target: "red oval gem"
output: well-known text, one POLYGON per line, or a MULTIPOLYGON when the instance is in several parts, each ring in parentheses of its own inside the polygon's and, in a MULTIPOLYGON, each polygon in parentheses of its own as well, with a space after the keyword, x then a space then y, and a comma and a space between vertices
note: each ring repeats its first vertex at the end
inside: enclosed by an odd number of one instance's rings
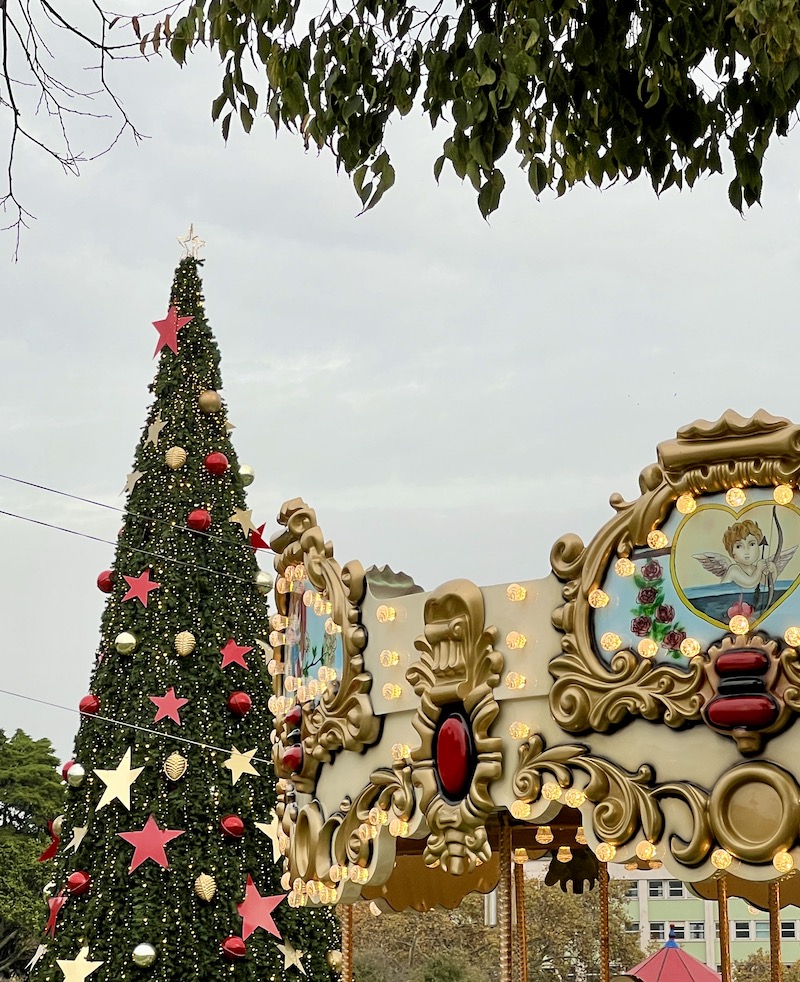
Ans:
POLYGON ((743 727, 750 729, 756 729, 765 727, 772 723, 778 714, 778 709, 772 699, 765 695, 754 695, 752 696, 733 696, 717 698, 710 703, 706 710, 708 719, 712 724, 721 728, 743 727))
POLYGON ((301 745, 293 745, 285 748, 281 758, 281 762, 284 768, 292 774, 299 772, 303 762, 303 750, 301 745))
POLYGON ((460 715, 452 715, 446 719, 438 731, 437 746, 437 768, 443 790, 452 800, 462 799, 468 790, 470 775, 470 748, 469 731, 466 723, 460 715))
POLYGON ((765 673, 769 665, 768 657, 762 652, 751 649, 724 653, 716 660, 715 667, 719 675, 736 674, 765 673))
POLYGON ((300 725, 302 720, 302 706, 298 705, 294 705, 286 714, 284 718, 285 723, 288 730, 294 729, 300 725))

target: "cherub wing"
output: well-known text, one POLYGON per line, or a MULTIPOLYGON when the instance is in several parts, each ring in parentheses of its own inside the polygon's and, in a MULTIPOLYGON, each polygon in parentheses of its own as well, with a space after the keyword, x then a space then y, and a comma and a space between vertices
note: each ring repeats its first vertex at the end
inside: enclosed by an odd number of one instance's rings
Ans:
POLYGON ((713 552, 704 552, 706 553, 694 554, 693 558, 699 561, 706 570, 721 579, 725 576, 732 562, 730 558, 724 555, 713 552))
POLYGON ((795 546, 780 553, 774 560, 778 575, 779 575, 792 559, 799 546, 795 546))

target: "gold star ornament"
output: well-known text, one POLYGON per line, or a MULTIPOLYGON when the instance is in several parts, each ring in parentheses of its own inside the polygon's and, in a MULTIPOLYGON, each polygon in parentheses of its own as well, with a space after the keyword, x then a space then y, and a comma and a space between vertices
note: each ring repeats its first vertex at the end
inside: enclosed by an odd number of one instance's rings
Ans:
POLYGON ((239 524, 246 539, 251 531, 258 531, 252 521, 252 509, 244 509, 236 508, 233 514, 229 519, 230 523, 239 524))
POLYGON ((130 494, 138 481, 143 475, 143 471, 135 470, 128 474, 125 487, 121 493, 125 493, 130 494))
POLYGON ((63 973, 66 982, 82 982, 102 965, 103 961, 88 961, 89 948, 87 946, 80 949, 79 953, 76 958, 71 960, 57 959, 56 963, 63 973))
POLYGON ((151 443, 155 446, 157 446, 161 432, 166 425, 166 421, 164 421, 159 413, 153 422, 149 425, 148 430, 147 437, 145 441, 145 446, 151 443))
POLYGON ((304 975, 307 973, 302 963, 303 952, 293 948, 288 942, 285 944, 278 944, 277 947, 284 958, 284 971, 292 967, 296 968, 304 975))
POLYGON ((261 776, 252 763, 252 759, 256 752, 257 747, 249 751, 241 752, 234 746, 231 751, 231 756, 223 762, 223 766, 230 770, 232 778, 232 784, 235 785, 243 774, 251 774, 257 776, 261 776))
POLYGON ((88 831, 88 826, 84 827, 73 827, 72 833, 72 837, 69 842, 65 845, 64 849, 72 849, 73 853, 75 853, 81 844, 88 831))
POLYGON ((279 845, 278 838, 280 823, 274 808, 271 811, 271 821, 268 823, 255 823, 256 827, 270 839, 272 846, 273 862, 277 863, 281 859, 282 855, 279 845))
POLYGON ((129 746, 117 767, 112 770, 95 769, 95 773, 106 786, 105 790, 96 808, 97 812, 117 798, 126 809, 130 810, 130 801, 131 787, 145 767, 131 768, 131 757, 132 751, 129 746))

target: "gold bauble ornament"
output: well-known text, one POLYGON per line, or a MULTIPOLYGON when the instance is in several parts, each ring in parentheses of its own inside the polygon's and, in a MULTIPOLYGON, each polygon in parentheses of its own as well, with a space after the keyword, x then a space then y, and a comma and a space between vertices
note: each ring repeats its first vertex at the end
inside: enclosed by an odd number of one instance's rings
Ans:
POLYGON ((188 656, 193 652, 196 646, 196 638, 190 631, 182 631, 177 634, 174 639, 175 649, 178 655, 183 656, 188 656))
POLYGON ((169 755, 163 766, 163 770, 166 776, 172 781, 176 781, 183 777, 186 772, 188 765, 187 759, 176 751, 169 755))
POLYGON ((273 584, 273 578, 267 571, 259 570, 255 577, 255 584, 258 592, 263 595, 268 594, 272 588, 273 584))
POLYGON ((210 902, 213 898, 216 892, 216 882, 213 876, 202 872, 195 881, 194 888, 196 895, 205 902, 210 902))
POLYGON ((167 450, 165 454, 165 461, 168 467, 173 470, 178 470, 185 464, 188 456, 186 451, 182 447, 174 446, 167 450))
POLYGON ((205 413, 214 413, 219 411, 222 406, 222 400, 218 393, 214 390, 206 390, 199 395, 198 400, 198 405, 201 411, 205 413))
POLYGON ((118 653, 125 655, 132 654, 137 646, 138 640, 133 633, 125 631, 120 633, 115 640, 115 647, 118 653))
POLYGON ((140 943, 133 948, 132 957, 133 963, 139 967, 146 968, 152 966, 156 959, 157 955, 155 947, 148 943, 140 943))
POLYGON ((255 481, 255 471, 250 465, 242 464, 239 468, 239 473, 243 486, 248 487, 255 481))
POLYGON ((326 961, 330 969, 338 973, 341 973, 343 960, 342 952, 339 950, 329 950, 326 954, 326 961))
POLYGON ((52 826, 52 833, 60 839, 62 836, 62 831, 64 816, 65 815, 61 814, 56 817, 53 821, 52 826))

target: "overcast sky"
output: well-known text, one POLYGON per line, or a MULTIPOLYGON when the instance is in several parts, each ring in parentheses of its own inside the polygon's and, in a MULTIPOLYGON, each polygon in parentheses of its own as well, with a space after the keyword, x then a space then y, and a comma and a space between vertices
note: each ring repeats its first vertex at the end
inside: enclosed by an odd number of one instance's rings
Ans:
MULTIPOLYGON (((218 69, 202 56, 182 72, 167 60, 123 65, 115 77, 126 107, 150 139, 138 148, 128 139, 73 179, 33 154, 19 157, 19 194, 38 220, 22 239, 19 263, 11 264, 12 239, 0 237, 2 473, 118 505, 148 406, 155 332, 150 322, 164 315, 179 248, 176 239, 192 222, 206 241, 204 277, 208 316, 222 351, 222 371, 237 452, 257 473, 249 504, 270 529, 283 500, 299 495, 312 505, 339 558, 403 568, 427 589, 458 575, 486 584, 547 575, 549 546, 567 530, 589 538, 610 515, 609 494, 635 495, 639 470, 653 459, 655 444, 695 417, 715 418, 728 406, 748 415, 758 408, 800 419, 800 391, 795 383, 800 144, 796 135, 768 152, 763 206, 741 219, 727 203, 727 176, 657 200, 644 182, 601 192, 581 188, 537 202, 509 160, 503 205, 488 223, 481 219, 472 191, 446 170, 437 188, 431 166, 447 133, 414 116, 392 126, 389 141, 399 180, 377 209, 361 217, 349 180, 326 154, 304 153, 301 142, 260 119, 249 138, 235 131, 227 148, 209 117, 218 69)), ((113 561, 113 548, 0 516, 3 654, 0 687, 73 708, 87 691, 103 603, 94 578, 113 561)), ((120 525, 117 515, 0 481, 0 508, 111 539, 120 525)), ((51 737, 63 759, 69 756, 78 716, 0 694, 0 728, 51 737)))

